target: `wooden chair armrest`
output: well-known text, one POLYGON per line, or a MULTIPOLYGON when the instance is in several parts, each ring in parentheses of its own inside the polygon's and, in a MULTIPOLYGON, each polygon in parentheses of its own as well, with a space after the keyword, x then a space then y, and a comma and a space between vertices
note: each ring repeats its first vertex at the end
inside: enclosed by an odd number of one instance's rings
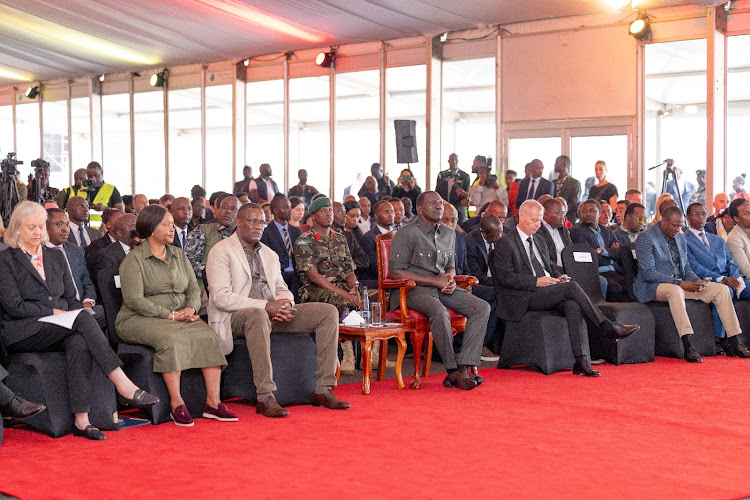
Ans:
POLYGON ((382 288, 386 288, 390 289, 397 288, 404 288, 408 290, 415 288, 416 285, 414 280, 408 279, 383 279, 381 285, 382 288))
POLYGON ((458 287, 465 289, 471 286, 477 286, 479 283, 478 278, 468 275, 457 275, 453 277, 458 287))

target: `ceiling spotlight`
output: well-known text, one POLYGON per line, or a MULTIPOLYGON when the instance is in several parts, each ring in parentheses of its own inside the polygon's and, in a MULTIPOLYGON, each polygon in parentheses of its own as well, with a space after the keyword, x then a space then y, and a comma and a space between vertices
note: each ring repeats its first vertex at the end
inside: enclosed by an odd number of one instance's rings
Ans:
POLYGON ((324 68, 328 68, 334 63, 335 59, 335 51, 332 50, 328 52, 320 52, 317 56, 315 60, 316 65, 324 68))
POLYGON ((249 66, 250 61, 249 57, 248 59, 245 59, 243 63, 245 67, 249 66))
POLYGON ((631 23, 629 29, 629 33, 636 39, 641 41, 646 40, 646 41, 650 40, 651 35, 651 31, 650 24, 648 17, 644 15, 639 15, 638 19, 637 19, 631 23))
POLYGON ((30 99, 34 99, 39 95, 40 91, 40 87, 38 86, 33 86, 35 87, 30 87, 26 90, 25 95, 30 99))
POLYGON ((161 71, 152 75, 150 78, 150 85, 153 87, 163 87, 165 83, 166 78, 166 74, 165 71, 161 71))
POLYGON ((105 77, 105 75, 103 74, 99 76, 99 81, 102 82, 104 81, 105 77))

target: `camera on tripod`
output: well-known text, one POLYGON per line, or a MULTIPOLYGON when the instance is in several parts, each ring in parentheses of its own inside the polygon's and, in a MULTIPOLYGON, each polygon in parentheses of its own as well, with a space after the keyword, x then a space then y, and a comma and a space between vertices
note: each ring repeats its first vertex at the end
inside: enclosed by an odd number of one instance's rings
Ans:
POLYGON ((23 164, 23 161, 17 160, 15 152, 9 152, 6 157, 6 158, 2 160, 1 165, 3 180, 4 183, 7 178, 14 178, 17 171, 17 165, 23 164))

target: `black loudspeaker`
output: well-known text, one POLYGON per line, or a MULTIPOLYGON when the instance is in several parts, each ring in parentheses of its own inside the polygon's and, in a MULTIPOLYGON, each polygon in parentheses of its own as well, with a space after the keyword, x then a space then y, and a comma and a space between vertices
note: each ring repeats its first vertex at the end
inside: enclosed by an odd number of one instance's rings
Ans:
POLYGON ((397 163, 418 163, 418 159, 416 139, 416 120, 394 120, 397 150, 397 163))

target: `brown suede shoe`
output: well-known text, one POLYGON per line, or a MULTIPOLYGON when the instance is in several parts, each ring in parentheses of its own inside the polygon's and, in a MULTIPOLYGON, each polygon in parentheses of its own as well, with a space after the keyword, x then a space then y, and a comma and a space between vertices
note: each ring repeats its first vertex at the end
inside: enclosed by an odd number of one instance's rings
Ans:
POLYGON ((328 390, 323 394, 312 393, 312 406, 323 406, 329 409, 333 409, 337 410, 346 409, 350 408, 350 403, 342 401, 334 394, 332 390, 328 390))
POLYGON ((280 418, 288 416, 289 412, 279 405, 273 396, 269 396, 263 401, 258 401, 256 404, 256 413, 261 414, 267 417, 272 418, 280 418))
POLYGON ((470 390, 474 388, 478 385, 473 375, 468 373, 465 371, 458 370, 447 375, 443 382, 444 386, 450 388, 458 388, 464 390, 470 390))

